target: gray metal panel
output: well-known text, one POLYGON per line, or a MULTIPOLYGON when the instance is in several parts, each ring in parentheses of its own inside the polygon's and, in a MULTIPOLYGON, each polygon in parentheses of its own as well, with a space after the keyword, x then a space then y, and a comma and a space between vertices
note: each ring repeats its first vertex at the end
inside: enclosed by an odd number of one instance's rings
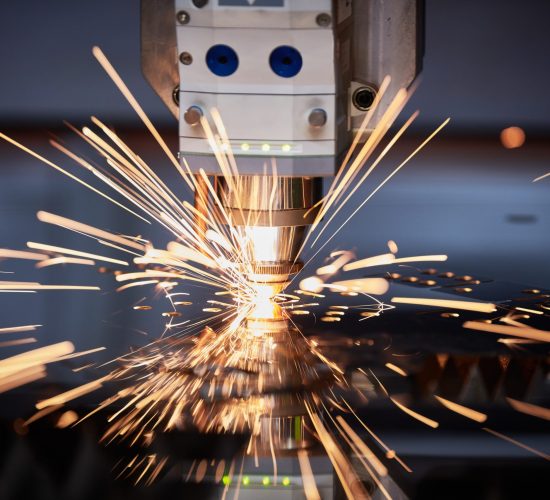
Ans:
POLYGON ((179 78, 177 56, 176 30, 175 26, 176 22, 174 0, 141 0, 141 65, 143 74, 152 87, 172 113, 177 120, 179 116, 179 110, 173 98, 174 90, 179 84, 179 78))
MULTIPOLYGON (((317 157, 275 157, 278 175, 285 177, 326 177, 334 175, 334 156, 319 156, 317 157)), ((193 173, 198 173, 200 169, 203 169, 207 175, 222 175, 220 167, 214 155, 202 155, 186 154, 185 158, 189 165, 190 169, 193 173)), ((246 157, 240 156, 237 160, 240 175, 256 175, 261 174, 264 170, 266 164, 268 173, 271 166, 271 157, 246 157)))
MULTIPOLYGON (((377 89, 386 75, 391 75, 391 83, 374 117, 373 124, 376 124, 399 89, 409 87, 420 71, 423 52, 423 0, 362 0, 354 2, 354 38, 353 57, 354 61, 353 76, 354 81, 372 85, 377 89)), ((353 128, 358 128, 362 120, 364 113, 353 112, 352 117, 353 128)))

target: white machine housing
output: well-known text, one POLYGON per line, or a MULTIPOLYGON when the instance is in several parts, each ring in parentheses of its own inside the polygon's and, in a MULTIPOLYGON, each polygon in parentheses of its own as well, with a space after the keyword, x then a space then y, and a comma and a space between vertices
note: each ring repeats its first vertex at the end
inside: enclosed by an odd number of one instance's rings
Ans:
POLYGON ((212 107, 219 111, 229 138, 229 146, 237 159, 240 174, 259 174, 267 167, 271 173, 271 157, 276 159, 279 176, 329 176, 334 174, 335 159, 351 128, 347 118, 347 96, 351 75, 351 2, 346 0, 211 0, 199 9, 192 0, 176 0, 176 11, 188 13, 188 22, 175 24, 178 54, 187 53, 192 57, 192 63, 179 63, 179 122, 180 150, 194 172, 203 167, 207 174, 216 175, 221 173, 200 124, 190 124, 183 118, 189 108, 198 107, 207 118, 212 107), (302 69, 293 77, 281 77, 273 71, 269 61, 271 52, 279 46, 289 46, 298 50, 302 58, 302 69), (208 49, 219 44, 230 46, 238 55, 238 68, 230 76, 218 76, 209 69, 206 60, 208 49), (313 110, 324 112, 324 124, 311 124, 309 117, 313 110))

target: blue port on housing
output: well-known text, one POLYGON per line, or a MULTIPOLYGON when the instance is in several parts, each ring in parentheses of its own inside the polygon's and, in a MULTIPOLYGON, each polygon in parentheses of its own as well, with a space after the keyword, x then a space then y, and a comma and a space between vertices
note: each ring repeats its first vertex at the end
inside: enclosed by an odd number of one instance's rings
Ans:
POLYGON ((302 67, 302 58, 300 52, 293 47, 284 45, 276 48, 271 52, 269 60, 270 65, 273 72, 282 77, 287 78, 293 77, 299 73, 302 67))
POLYGON ((239 62, 237 54, 231 47, 221 44, 211 46, 206 55, 206 62, 208 67, 215 75, 223 77, 229 76, 237 70, 239 62))

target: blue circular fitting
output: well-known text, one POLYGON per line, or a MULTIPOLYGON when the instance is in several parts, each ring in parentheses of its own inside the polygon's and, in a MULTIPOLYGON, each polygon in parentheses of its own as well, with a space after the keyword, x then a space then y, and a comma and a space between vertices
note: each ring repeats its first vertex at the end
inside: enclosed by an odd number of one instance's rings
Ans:
POLYGON ((211 46, 206 55, 206 63, 211 72, 218 76, 223 77, 229 76, 237 70, 239 62, 237 54, 231 47, 221 44, 211 46))
POLYGON ((293 77, 299 73, 302 67, 302 57, 299 51, 290 46, 283 45, 276 48, 271 52, 269 60, 270 66, 274 73, 282 77, 287 78, 293 77))

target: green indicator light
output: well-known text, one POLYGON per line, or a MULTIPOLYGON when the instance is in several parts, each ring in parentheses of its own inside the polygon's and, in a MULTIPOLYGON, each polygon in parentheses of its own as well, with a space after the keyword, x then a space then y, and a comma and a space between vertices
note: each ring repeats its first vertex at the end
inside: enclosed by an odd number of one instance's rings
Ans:
POLYGON ((248 476, 244 476, 242 479, 242 484, 246 486, 250 484, 250 478, 248 476))
POLYGON ((262 478, 262 484, 265 486, 269 486, 270 482, 270 478, 266 476, 262 478))
POLYGON ((225 485, 229 485, 231 483, 231 479, 228 475, 224 475, 222 479, 222 483, 225 485))
POLYGON ((283 487, 284 486, 289 486, 291 482, 289 477, 284 477, 282 480, 283 487))

